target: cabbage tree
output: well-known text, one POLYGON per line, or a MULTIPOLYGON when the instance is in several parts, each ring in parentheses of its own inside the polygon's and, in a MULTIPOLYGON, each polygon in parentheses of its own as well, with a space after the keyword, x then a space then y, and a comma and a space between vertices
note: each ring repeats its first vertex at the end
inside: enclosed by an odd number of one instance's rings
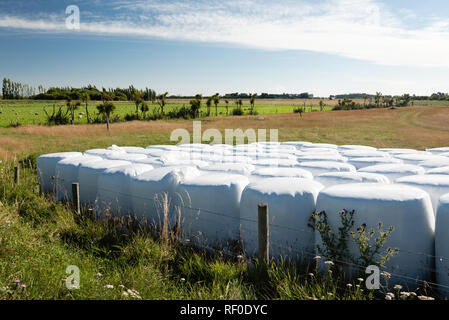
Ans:
POLYGON ((168 94, 168 92, 165 92, 165 93, 158 96, 158 103, 161 109, 161 112, 163 116, 164 114, 164 108, 166 104, 166 98, 168 94))
POLYGON ((110 124, 109 120, 111 115, 115 110, 116 108, 114 104, 110 102, 106 102, 97 106, 98 113, 104 116, 106 120, 107 126, 107 127, 108 132, 110 127, 109 122, 110 124))
POLYGON ((71 98, 67 99, 67 107, 71 114, 71 124, 74 125, 75 113, 76 109, 81 105, 79 101, 75 102, 72 102, 71 98))
POLYGON ((212 99, 215 106, 216 112, 216 116, 218 116, 218 105, 220 101, 220 97, 219 93, 216 93, 213 97, 212 95, 212 99))
POLYGON ((90 122, 90 120, 88 107, 88 103, 90 99, 90 95, 86 92, 82 92, 80 96, 81 100, 85 105, 87 121, 88 125, 90 122))

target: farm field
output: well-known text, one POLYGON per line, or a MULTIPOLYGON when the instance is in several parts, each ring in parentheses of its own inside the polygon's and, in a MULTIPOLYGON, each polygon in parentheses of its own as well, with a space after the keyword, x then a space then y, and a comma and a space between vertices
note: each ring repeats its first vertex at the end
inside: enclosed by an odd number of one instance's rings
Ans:
MULTIPOLYGON (((53 111, 53 105, 57 111, 60 106, 65 110, 66 101, 45 101, 23 100, 0 100, 0 127, 7 127, 19 123, 22 125, 45 125, 47 118, 44 109, 45 108, 50 115, 53 111)), ((319 101, 311 100, 256 100, 255 110, 260 114, 277 114, 292 113, 295 108, 306 105, 305 112, 315 111, 319 111, 319 101)), ((112 117, 119 116, 121 120, 128 114, 135 115, 135 104, 132 102, 114 102, 117 108, 112 117)), ((165 108, 165 112, 186 106, 190 107, 189 100, 179 99, 177 100, 168 100, 165 108)), ((75 112, 75 124, 87 124, 86 109, 83 103, 75 112)), ((93 102, 88 103, 88 111, 92 119, 97 113, 96 106, 102 102, 93 102)), ((226 107, 223 101, 218 106, 218 112, 220 116, 226 116, 226 107)), ((148 103, 150 108, 149 114, 159 109, 158 103, 148 103)), ((236 107, 235 101, 230 101, 228 111, 231 115, 232 109, 236 107)), ((243 101, 243 108, 246 113, 249 111, 249 101, 243 101)), ((327 101, 325 110, 330 110, 335 101, 327 101)), ((207 110, 204 100, 200 112, 205 114, 207 110)), ((211 106, 211 114, 215 116, 215 106, 211 106)))
MULTIPOLYGON (((378 148, 391 147, 422 149, 449 145, 449 107, 440 106, 428 108, 415 106, 393 110, 385 109, 315 112, 304 114, 302 118, 293 114, 279 114, 251 116, 206 118, 202 122, 202 129, 215 128, 223 131, 227 128, 279 129, 279 137, 281 141, 300 140, 341 144, 356 144, 371 145, 378 148)), ((192 130, 192 120, 170 120, 168 121, 136 121, 112 124, 111 132, 107 132, 104 124, 53 127, 33 125, 22 126, 17 128, 0 128, 0 159, 26 156, 32 154, 38 154, 62 151, 81 151, 91 148, 103 148, 113 144, 144 146, 152 144, 176 144, 169 141, 170 134, 174 129, 181 128, 192 130)))
MULTIPOLYGON (((5 127, 12 126, 18 123, 21 125, 42 125, 46 124, 46 116, 44 107, 50 115, 55 105, 57 111, 59 107, 65 108, 65 101, 45 101, 23 100, 0 100, 0 127, 5 127)), ((257 99, 255 109, 260 115, 277 114, 291 114, 295 108, 302 107, 306 104, 305 112, 320 111, 319 103, 321 99, 294 99, 290 100, 272 99, 257 99)), ((132 102, 114 102, 117 108, 112 117, 119 116, 121 120, 128 114, 135 115, 135 104, 132 102)), ((189 106, 189 99, 169 99, 165 108, 166 112, 185 106, 189 106)), ((87 119, 86 115, 85 105, 81 105, 75 112, 75 124, 87 124, 87 119)), ((448 105, 446 101, 415 101, 414 106, 441 106, 448 105)), ((88 106, 89 113, 92 119, 97 113, 96 107, 100 102, 90 101, 88 106)), ((329 111, 337 104, 338 100, 323 100, 326 106, 323 111, 329 111)), ((226 116, 226 107, 222 100, 218 107, 218 112, 220 116, 226 116)), ((150 108, 149 114, 159 109, 158 103, 149 104, 150 108)), ((249 112, 249 101, 243 99, 243 107, 245 112, 249 112)), ((236 106, 234 101, 230 100, 228 113, 231 114, 232 110, 236 106)), ((200 112, 206 113, 206 106, 204 101, 200 112)), ((211 106, 211 114, 215 116, 215 107, 211 106)), ((363 100, 356 100, 355 102, 363 104, 363 100)))

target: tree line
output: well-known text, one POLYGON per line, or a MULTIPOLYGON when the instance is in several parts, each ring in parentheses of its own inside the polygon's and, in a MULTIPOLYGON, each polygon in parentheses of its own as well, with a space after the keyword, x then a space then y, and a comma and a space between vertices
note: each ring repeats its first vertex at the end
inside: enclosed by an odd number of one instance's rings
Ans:
MULTIPOLYGON (((108 96, 109 101, 135 101, 136 91, 139 97, 144 101, 150 101, 153 103, 157 100, 158 96, 155 90, 147 87, 142 90, 138 89, 131 85, 127 88, 106 88, 99 89, 94 85, 89 85, 81 88, 67 87, 51 87, 47 90, 40 84, 37 89, 32 86, 5 78, 3 79, 2 94, 3 99, 26 99, 26 98, 38 100, 81 100, 83 96, 88 95, 89 100, 96 101, 104 101, 104 97, 108 96)), ((313 99, 314 95, 305 91, 304 93, 294 94, 285 93, 281 94, 274 94, 266 93, 256 94, 254 98, 261 99, 313 99)), ((349 94, 333 95, 329 96, 330 100, 337 99, 344 101, 347 99, 362 99, 371 101, 377 99, 378 94, 354 93, 349 94)), ((436 92, 428 96, 418 96, 414 95, 410 96, 410 100, 428 100, 449 101, 449 93, 436 92)), ((227 93, 222 96, 223 99, 232 100, 250 99, 255 95, 250 93, 236 93, 227 93)), ((404 99, 405 95, 398 97, 382 95, 382 99, 384 99, 386 104, 392 104, 388 99, 393 99, 393 105, 398 103, 398 98, 406 102, 408 98, 404 99)), ((197 96, 184 96, 172 95, 165 98, 174 98, 195 99, 197 96)), ((379 102, 369 102, 368 104, 364 103, 364 107, 369 106, 379 106, 379 102)))
POLYGON ((413 101, 413 97, 409 94, 405 94, 401 96, 394 96, 396 97, 389 96, 385 96, 380 92, 376 92, 376 95, 370 96, 365 94, 359 99, 363 99, 363 103, 357 103, 351 99, 346 97, 338 100, 338 104, 332 110, 351 110, 362 109, 383 108, 387 108, 404 107, 409 105, 413 101))
POLYGON ((9 79, 4 78, 3 80, 2 91, 2 95, 3 99, 22 99, 31 97, 35 95, 35 88, 29 85, 20 83, 21 82, 15 82, 9 79))
POLYGON ((144 101, 155 101, 157 96, 156 91, 147 87, 142 90, 137 89, 132 85, 127 88, 112 88, 99 90, 96 86, 89 85, 85 87, 79 88, 66 87, 66 88, 53 87, 30 98, 37 100, 65 100, 69 99, 76 100, 81 100, 81 97, 87 94, 90 100, 95 101, 103 101, 105 96, 108 96, 108 99, 112 101, 131 101, 134 93, 138 91, 144 101))

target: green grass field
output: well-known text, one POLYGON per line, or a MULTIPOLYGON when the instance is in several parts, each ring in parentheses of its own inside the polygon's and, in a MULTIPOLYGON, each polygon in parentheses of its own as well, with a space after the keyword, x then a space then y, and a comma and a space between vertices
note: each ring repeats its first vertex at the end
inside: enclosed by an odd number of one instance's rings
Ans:
MULTIPOLYGON (((0 100, 0 127, 6 127, 11 126, 17 123, 21 125, 45 125, 47 119, 44 108, 51 114, 55 105, 57 111, 59 106, 65 107, 65 101, 44 101, 22 100, 0 100)), ((260 114, 276 114, 293 113, 293 110, 299 106, 298 104, 294 105, 277 104, 255 104, 255 110, 260 114)), ((132 102, 114 102, 117 108, 113 116, 119 115, 121 120, 128 114, 135 114, 135 104, 132 102)), ((81 105, 75 112, 75 124, 83 124, 87 123, 85 105, 81 105)), ((180 109, 183 105, 189 107, 189 103, 170 103, 166 105, 165 110, 167 112, 176 108, 180 109)), ((90 102, 88 106, 89 113, 91 117, 97 114, 96 106, 101 102, 90 102)), ((221 103, 218 107, 219 116, 226 116, 226 105, 221 103)), ((306 105, 306 112, 315 111, 319 111, 319 105, 306 105)), ((159 105, 155 103, 150 105, 150 114, 155 110, 159 110, 159 105)), ((228 111, 230 116, 232 110, 236 105, 230 102, 228 111)), ((206 113, 207 109, 203 102, 200 112, 206 113)), ((249 106, 244 104, 243 108, 246 114, 249 112, 249 106)), ((215 106, 211 106, 211 115, 215 117, 215 106)), ((325 110, 330 110, 332 107, 325 107, 325 110)))
MULTIPOLYGON (((4 127, 13 126, 18 123, 21 125, 45 125, 47 119, 44 108, 51 114, 54 106, 58 109, 61 105, 65 109, 66 101, 46 101, 24 100, 0 100, 0 127, 4 127)), ((262 100, 258 103, 256 102, 255 109, 260 115, 293 113, 294 109, 305 106, 305 112, 320 111, 319 103, 319 99, 307 100, 301 100, 262 100)), ((135 115, 135 104, 132 102, 114 102, 117 108, 112 116, 119 116, 121 120, 128 114, 135 115)), ((75 124, 87 124, 87 119, 86 114, 85 105, 81 105, 75 112, 75 124)), ((171 100, 165 107, 166 112, 178 108, 185 106, 189 107, 188 100, 171 100)), ((447 101, 416 101, 412 103, 416 106, 443 106, 448 104, 447 101)), ((96 106, 102 102, 89 102, 88 107, 89 113, 92 119, 97 113, 96 106)), ((218 107, 218 112, 219 116, 226 116, 226 105, 222 102, 218 107)), ((329 112, 336 103, 335 100, 325 100, 326 105, 324 110, 329 112)), ((149 114, 160 109, 157 103, 150 104, 149 114)), ((230 116, 236 106, 234 102, 230 101, 228 111, 230 116)), ((245 100, 243 108, 245 113, 249 113, 250 108, 248 102, 245 100)), ((203 103, 200 112, 206 114, 207 109, 205 103, 203 103)), ((211 106, 211 115, 215 117, 215 106, 211 106)), ((363 101, 356 101, 363 104, 363 101)))

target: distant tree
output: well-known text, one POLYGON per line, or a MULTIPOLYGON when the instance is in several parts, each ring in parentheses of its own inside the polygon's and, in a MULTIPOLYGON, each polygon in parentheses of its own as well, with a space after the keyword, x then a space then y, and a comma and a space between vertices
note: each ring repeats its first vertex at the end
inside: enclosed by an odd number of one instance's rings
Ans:
POLYGON ((44 93, 45 93, 45 89, 41 84, 40 86, 39 84, 38 89, 39 94, 44 93))
POLYGON ((226 108, 226 116, 228 116, 229 112, 229 100, 225 100, 226 108))
POLYGON ((212 97, 209 97, 206 102, 207 110, 207 116, 210 116, 210 111, 213 99, 212 97))
POLYGON ((164 114, 164 108, 166 104, 166 98, 168 94, 168 92, 165 92, 165 93, 158 96, 158 103, 161 108, 161 112, 163 116, 164 114))
POLYGON ((254 114, 255 98, 256 100, 257 94, 249 94, 250 103, 251 107, 251 114, 254 114))
POLYGON ((144 120, 146 117, 146 113, 149 111, 149 107, 147 103, 143 102, 144 103, 141 103, 140 109, 143 115, 144 120))
POLYGON ((82 92, 80 96, 81 100, 85 105, 85 106, 87 121, 88 125, 90 123, 90 119, 88 107, 88 103, 90 99, 90 95, 86 92, 82 92))
POLYGON ((326 105, 323 101, 324 100, 320 100, 319 105, 320 107, 320 111, 323 111, 326 105))
POLYGON ((199 111, 201 107, 202 99, 203 98, 201 94, 197 94, 194 99, 190 100, 192 118, 196 118, 199 117, 199 111))
POLYGON ((365 93, 363 96, 364 103, 364 107, 366 107, 366 102, 368 98, 368 97, 365 93))
POLYGON ((103 105, 106 101, 107 102, 112 100, 112 98, 108 92, 103 88, 102 95, 101 93, 101 98, 103 102, 103 105))
POLYGON ((79 101, 73 102, 72 102, 71 98, 67 99, 67 107, 71 114, 71 124, 74 125, 75 113, 75 112, 78 108, 81 105, 79 101))
POLYGON ((5 77, 3 80, 2 93, 2 98, 4 99, 8 99, 8 81, 5 77))
POLYGON ((131 100, 135 103, 136 111, 136 118, 139 119, 139 105, 144 102, 143 101, 142 95, 140 91, 134 89, 134 90, 131 95, 131 100))
POLYGON ((392 98, 388 98, 386 105, 387 103, 387 107, 393 108, 391 107, 393 107, 394 99, 392 98))
POLYGON ((110 127, 110 121, 109 123, 110 116, 115 110, 116 109, 115 105, 111 102, 105 102, 105 103, 98 105, 97 108, 98 112, 105 117, 107 126, 107 130, 109 131, 110 127))
POLYGON ((410 95, 411 94, 404 94, 402 97, 403 102, 404 106, 408 106, 410 102, 412 99, 410 95))
POLYGON ((411 98, 410 94, 404 94, 404 95, 397 97, 395 97, 395 105, 398 107, 403 107, 408 106, 412 98, 411 98))
POLYGON ((216 116, 218 116, 218 105, 220 101, 220 97, 219 93, 216 93, 212 98, 213 102, 215 106, 216 112, 216 116))
POLYGON ((382 93, 380 92, 376 92, 375 101, 376 107, 379 108, 380 106, 382 95, 382 93))

